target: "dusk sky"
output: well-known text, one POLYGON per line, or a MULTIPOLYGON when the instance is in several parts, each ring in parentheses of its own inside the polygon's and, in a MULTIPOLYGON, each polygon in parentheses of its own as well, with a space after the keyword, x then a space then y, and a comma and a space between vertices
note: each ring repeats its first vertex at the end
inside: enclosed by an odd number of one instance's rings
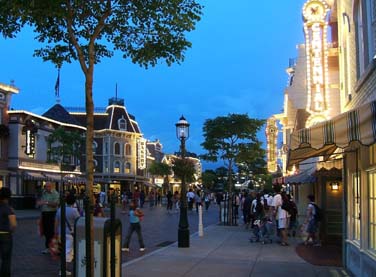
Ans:
MULTIPOLYGON (((187 150, 199 154, 204 152, 200 145, 203 141, 202 128, 205 120, 233 113, 247 113, 250 117, 264 119, 282 110, 284 90, 288 80, 286 70, 290 58, 297 57, 296 45, 304 43, 302 13, 304 0, 274 1, 257 1, 247 0, 221 1, 208 0, 199 2, 205 6, 201 20, 194 31, 187 35, 193 45, 185 54, 185 61, 180 65, 176 64, 170 67, 162 63, 146 70, 122 58, 120 53, 96 65, 93 94, 95 107, 106 107, 110 98, 115 96, 116 82, 118 86, 118 97, 124 99, 127 110, 136 117, 144 137, 150 140, 159 139, 163 145, 165 154, 179 150, 179 143, 175 135, 175 125, 182 113, 191 124, 190 137, 187 143, 187 150)), ((17 110, 25 110, 41 115, 56 103, 54 88, 58 71, 53 65, 33 56, 33 50, 39 47, 32 32, 26 30, 19 34, 17 39, 0 39, 0 47, 2 54, 2 65, 0 69, 0 82, 8 84, 13 80, 20 93, 12 97, 11 108, 17 110)), ((62 65, 60 81, 60 92, 61 104, 66 107, 85 107, 84 86, 84 78, 78 63, 62 65)), ((264 130, 258 135, 261 140, 265 141, 264 130)))

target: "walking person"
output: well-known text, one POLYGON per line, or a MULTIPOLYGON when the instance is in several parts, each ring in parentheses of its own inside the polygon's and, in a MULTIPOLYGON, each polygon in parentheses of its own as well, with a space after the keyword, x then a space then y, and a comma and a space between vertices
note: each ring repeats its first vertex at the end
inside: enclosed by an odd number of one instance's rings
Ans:
POLYGON ((131 237, 134 231, 136 231, 138 238, 139 245, 139 249, 141 252, 145 251, 145 247, 142 235, 141 226, 140 222, 143 218, 144 214, 138 207, 136 202, 132 201, 129 207, 129 221, 130 223, 126 238, 123 246, 122 251, 130 252, 129 251, 129 246, 131 237))
POLYGON ((173 195, 171 191, 168 191, 167 196, 166 194, 167 200, 167 211, 168 213, 172 212, 173 200, 172 201, 173 195))
POLYGON ((145 202, 145 196, 146 198, 145 191, 143 190, 141 190, 140 195, 140 208, 143 208, 143 206, 145 202))
POLYGON ((45 236, 45 248, 42 252, 42 254, 49 254, 49 247, 51 240, 54 236, 54 226, 56 213, 59 203, 59 195, 57 191, 52 188, 52 183, 47 183, 43 192, 41 198, 37 203, 38 206, 41 207, 41 218, 43 235, 45 236))
POLYGON ((179 192, 177 191, 175 191, 173 196, 174 206, 175 206, 175 210, 178 212, 180 207, 179 204, 179 198, 180 200, 179 192))
MULTIPOLYGON (((74 251, 73 241, 74 231, 74 226, 76 219, 81 216, 78 211, 74 206, 76 199, 73 194, 66 195, 65 218, 65 230, 66 246, 65 250, 66 260, 67 265, 66 266, 67 269, 69 268, 69 264, 73 261, 74 251)), ((54 223, 55 229, 55 233, 61 240, 61 208, 59 208, 56 213, 55 224, 54 223)), ((72 275, 71 271, 67 270, 65 274, 68 276, 72 275)), ((61 271, 60 274, 61 276, 61 271)))
POLYGON ((202 205, 201 193, 199 189, 195 194, 194 200, 196 208, 196 213, 198 213, 199 207, 199 206, 203 206, 202 205))
POLYGON ((248 228, 251 220, 250 217, 252 201, 250 195, 246 192, 244 192, 244 195, 242 203, 243 219, 244 224, 246 228, 248 228))
POLYGON ((210 193, 205 193, 204 200, 205 204, 205 208, 207 212, 208 211, 210 204, 211 200, 210 197, 210 193))
POLYGON ((8 277, 11 276, 11 259, 12 255, 13 241, 12 234, 17 226, 16 217, 13 210, 9 205, 9 201, 11 194, 10 188, 2 187, 0 190, 0 257, 1 259, 0 276, 8 277))
POLYGON ((93 215, 96 217, 105 217, 104 209, 102 204, 101 203, 99 199, 99 195, 95 195, 94 193, 94 210, 93 215))
POLYGON ((320 246, 321 245, 318 239, 317 240, 317 235, 319 224, 316 214, 318 213, 317 209, 318 209, 316 204, 315 203, 315 199, 314 195, 308 195, 307 197, 310 202, 309 203, 307 207, 307 211, 306 218, 304 224, 306 227, 306 231, 308 235, 304 243, 306 245, 312 244, 312 245, 316 246, 320 246))
POLYGON ((281 195, 282 200, 282 204, 278 209, 278 228, 280 231, 281 241, 281 245, 284 246, 288 246, 288 232, 290 215, 289 212, 291 209, 291 203, 287 196, 285 192, 284 191, 281 195))

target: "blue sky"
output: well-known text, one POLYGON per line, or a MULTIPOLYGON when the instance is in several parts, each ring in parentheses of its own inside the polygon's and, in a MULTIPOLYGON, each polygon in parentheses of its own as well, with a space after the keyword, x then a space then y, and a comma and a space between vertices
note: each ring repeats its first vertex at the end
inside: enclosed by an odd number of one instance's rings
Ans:
MULTIPOLYGON (((175 125, 182 113, 191 124, 191 134, 187 144, 187 150, 199 154, 203 152, 200 145, 203 141, 202 128, 205 120, 233 113, 247 113, 250 117, 264 119, 276 113, 280 113, 283 106, 283 96, 287 81, 286 69, 289 59, 297 56, 296 45, 304 42, 301 11, 305 0, 273 1, 253 1, 249 0, 219 1, 199 1, 205 6, 202 19, 198 24, 196 30, 187 35, 193 45, 185 54, 186 58, 182 64, 169 67, 162 63, 153 68, 146 70, 123 59, 119 52, 112 59, 104 59, 95 69, 93 96, 95 107, 106 107, 109 98, 114 97, 116 84, 118 84, 118 97, 124 98, 128 112, 135 116, 145 137, 152 140, 159 138, 164 147, 164 152, 169 153, 179 150, 179 143, 175 135, 175 125)), ((23 31, 16 39, 6 40, 0 39, 2 62, 0 69, 0 82, 9 84, 12 79, 21 92, 12 98, 11 108, 26 110, 40 115, 56 103, 54 87, 58 71, 52 64, 32 56, 33 50, 39 47, 31 31, 23 31)), ((62 66, 60 81, 60 89, 61 105, 69 107, 84 107, 84 79, 78 63, 62 66)), ((260 139, 265 140, 263 130, 259 135, 260 139)))

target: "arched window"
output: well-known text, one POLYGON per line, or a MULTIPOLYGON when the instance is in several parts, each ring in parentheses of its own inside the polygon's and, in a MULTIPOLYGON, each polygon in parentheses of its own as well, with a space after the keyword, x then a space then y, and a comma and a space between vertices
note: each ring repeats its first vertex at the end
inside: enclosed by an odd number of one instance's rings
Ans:
POLYGON ((114 155, 120 155, 120 144, 117 142, 115 142, 114 145, 114 155))
POLYGON ((131 165, 128 161, 125 166, 125 173, 129 174, 130 172, 131 174, 131 165))
POLYGON ((128 142, 125 146, 125 155, 130 156, 132 154, 131 151, 131 146, 128 142))
POLYGON ((120 167, 120 162, 119 161, 115 161, 114 164, 114 173, 120 173, 121 172, 120 167))
POLYGON ((127 123, 123 115, 122 118, 121 117, 118 121, 118 129, 124 131, 128 130, 127 129, 127 123))

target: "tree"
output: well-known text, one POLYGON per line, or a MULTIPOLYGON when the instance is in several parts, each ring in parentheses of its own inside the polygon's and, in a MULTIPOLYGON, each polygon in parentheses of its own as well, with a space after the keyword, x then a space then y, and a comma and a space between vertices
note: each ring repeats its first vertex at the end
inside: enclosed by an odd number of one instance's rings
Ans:
POLYGON ((205 170, 202 174, 201 178, 202 182, 202 184, 205 188, 209 190, 213 190, 216 183, 218 179, 216 174, 214 170, 205 170))
MULTIPOLYGON (((255 119, 249 118, 247 114, 230 114, 227 116, 221 116, 211 119, 206 120, 203 127, 204 142, 201 144, 207 152, 201 156, 203 159, 209 161, 217 162, 218 159, 222 160, 227 167, 228 171, 228 189, 231 196, 233 186, 232 177, 233 168, 237 159, 241 156, 241 154, 256 145, 260 145, 257 137, 257 133, 264 124, 264 120, 255 119)), ((232 216, 231 209, 229 209, 229 222, 232 223, 232 216)))
POLYGON ((55 131, 48 136, 47 141, 49 145, 48 154, 48 159, 50 162, 61 163, 62 169, 66 165, 70 165, 73 159, 78 160, 81 156, 81 148, 85 142, 83 138, 79 132, 75 131, 67 131, 62 127, 58 127, 55 131))
POLYGON ((167 164, 160 162, 153 162, 148 169, 149 173, 154 176, 163 176, 164 178, 164 185, 165 183, 170 190, 169 179, 169 175, 171 175, 172 171, 170 166, 167 164))
MULTIPOLYGON (((90 206, 92 206, 92 192, 94 177, 94 164, 92 146, 94 131, 94 122, 93 79, 95 65, 100 62, 102 58, 113 56, 115 51, 121 51, 124 58, 130 58, 132 62, 145 68, 156 65, 160 59, 169 65, 182 62, 184 58, 184 52, 192 45, 185 37, 188 31, 195 30, 195 25, 200 19, 202 6, 193 0, 152 0, 148 1, 138 0, 97 0, 85 1, 63 0, 17 0, 7 1, 0 1, 0 31, 4 37, 14 37, 26 23, 34 29, 37 40, 43 44, 42 48, 35 50, 35 56, 40 57, 45 61, 51 61, 58 69, 66 62, 78 61, 85 78, 85 102, 87 118, 86 127, 86 161, 87 187, 86 191, 90 206)), ((91 245, 91 250, 86 252, 90 271, 87 271, 87 275, 94 276, 93 230, 91 231, 91 238, 87 238, 91 245)), ((86 228, 92 229, 92 212, 87 217, 86 228)))
POLYGON ((187 158, 180 158, 178 157, 173 159, 172 163, 173 163, 172 169, 174 173, 178 178, 183 179, 188 183, 195 181, 195 177, 194 174, 196 173, 195 166, 194 162, 191 160, 187 158))

